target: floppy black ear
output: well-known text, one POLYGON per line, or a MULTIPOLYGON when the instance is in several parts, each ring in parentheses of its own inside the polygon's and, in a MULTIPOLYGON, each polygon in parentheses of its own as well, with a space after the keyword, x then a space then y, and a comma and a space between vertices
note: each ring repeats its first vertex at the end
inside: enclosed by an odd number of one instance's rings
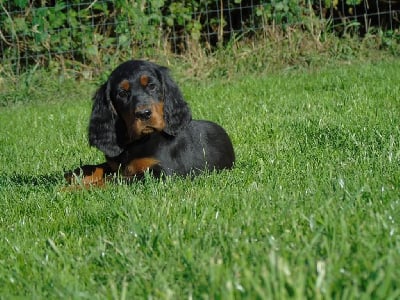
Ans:
POLYGON ((192 118, 190 108, 184 100, 181 92, 179 88, 175 82, 170 77, 168 68, 160 67, 158 70, 161 76, 163 86, 164 102, 164 116, 166 123, 166 127, 164 130, 167 134, 175 136, 180 130, 190 122, 192 118))
POLYGON ((118 128, 119 118, 114 108, 110 99, 110 88, 108 82, 107 82, 98 89, 93 98, 94 101, 89 124, 89 144, 96 147, 103 152, 109 157, 115 157, 123 152, 123 148, 118 145, 118 138, 117 134, 118 128))

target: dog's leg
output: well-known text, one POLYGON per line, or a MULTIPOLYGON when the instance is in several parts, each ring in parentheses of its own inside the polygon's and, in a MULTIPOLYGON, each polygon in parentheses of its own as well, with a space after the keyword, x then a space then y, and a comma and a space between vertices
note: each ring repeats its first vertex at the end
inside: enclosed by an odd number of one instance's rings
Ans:
POLYGON ((64 173, 64 177, 68 183, 68 184, 76 186, 80 186, 84 188, 88 188, 92 186, 98 186, 96 187, 104 186, 107 175, 113 172, 108 163, 104 163, 99 165, 85 165, 78 168, 71 172, 64 173))

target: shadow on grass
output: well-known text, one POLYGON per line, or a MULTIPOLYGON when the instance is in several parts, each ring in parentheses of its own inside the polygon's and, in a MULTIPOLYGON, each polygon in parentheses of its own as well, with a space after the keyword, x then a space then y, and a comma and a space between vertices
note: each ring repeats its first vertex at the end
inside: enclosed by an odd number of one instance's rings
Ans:
POLYGON ((34 175, 22 174, 0 174, 0 187, 13 186, 53 186, 59 184, 63 182, 64 178, 57 173, 57 174, 34 175))

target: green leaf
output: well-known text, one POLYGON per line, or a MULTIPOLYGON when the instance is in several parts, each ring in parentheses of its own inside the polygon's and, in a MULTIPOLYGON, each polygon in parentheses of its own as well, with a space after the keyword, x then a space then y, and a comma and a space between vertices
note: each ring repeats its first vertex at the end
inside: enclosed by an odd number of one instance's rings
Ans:
POLYGON ((87 47, 85 53, 89 56, 95 57, 99 55, 98 48, 96 45, 91 45, 87 47))
POLYGON ((15 31, 18 32, 26 33, 28 30, 28 26, 27 26, 25 18, 19 17, 17 18, 15 18, 14 21, 15 31))
POLYGON ((29 1, 27 0, 14 0, 15 5, 19 7, 20 8, 24 8, 28 5, 29 1))

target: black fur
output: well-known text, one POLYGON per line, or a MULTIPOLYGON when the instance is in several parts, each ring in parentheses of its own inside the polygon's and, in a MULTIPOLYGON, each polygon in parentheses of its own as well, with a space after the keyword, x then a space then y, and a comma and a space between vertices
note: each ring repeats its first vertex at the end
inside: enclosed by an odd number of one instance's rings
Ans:
POLYGON ((115 111, 111 102, 109 94, 109 85, 107 81, 97 91, 93 99, 94 101, 89 126, 89 141, 90 145, 95 146, 107 155, 112 157, 117 156, 124 151, 121 141, 118 141, 118 133, 122 131, 118 125, 121 121, 115 111))
POLYGON ((164 110, 165 118, 167 122, 167 127, 163 130, 167 133, 174 136, 178 133, 180 129, 190 122, 192 118, 191 112, 187 104, 184 100, 181 92, 177 84, 173 81, 169 75, 169 70, 164 67, 158 67, 158 71, 162 84, 163 96, 165 105, 164 110))

